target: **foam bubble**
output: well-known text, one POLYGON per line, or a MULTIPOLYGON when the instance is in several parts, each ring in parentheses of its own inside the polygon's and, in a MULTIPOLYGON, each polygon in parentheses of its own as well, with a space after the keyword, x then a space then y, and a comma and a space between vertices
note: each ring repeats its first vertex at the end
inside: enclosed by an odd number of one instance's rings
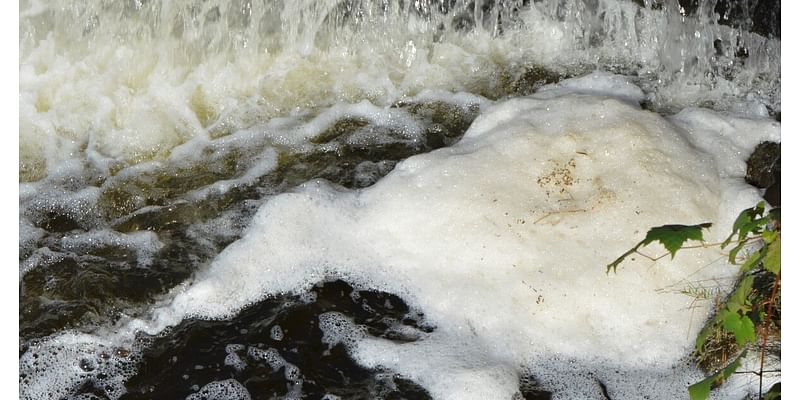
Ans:
POLYGON ((123 383, 135 373, 135 367, 138 357, 134 348, 123 339, 115 338, 103 338, 92 335, 67 332, 41 340, 30 345, 19 361, 20 399, 26 400, 57 399, 71 396, 74 388, 83 385, 89 385, 109 398, 115 399, 127 392, 123 383))
POLYGON ((282 328, 278 325, 274 325, 270 330, 270 338, 277 341, 281 341, 283 339, 284 335, 282 328))
POLYGON ((232 367, 238 371, 242 371, 246 367, 246 363, 237 353, 245 349, 245 346, 240 344, 230 344, 225 346, 226 356, 224 360, 224 364, 232 367))
POLYGON ((273 348, 271 348, 264 350, 256 347, 248 347, 247 352, 248 356, 256 360, 260 361, 265 362, 275 371, 284 366, 286 362, 277 350, 273 348))
POLYGON ((247 350, 248 356, 254 360, 267 363, 273 371, 277 371, 283 368, 284 374, 284 378, 288 381, 289 391, 284 397, 286 399, 297 399, 302 398, 302 393, 303 377, 299 368, 295 365, 285 360, 275 348, 263 349, 251 346, 247 350))
POLYGON ((350 348, 356 341, 365 337, 365 331, 355 325, 352 321, 342 314, 337 312, 329 312, 319 315, 319 327, 323 334, 321 341, 328 345, 329 350, 340 343, 350 348))
POLYGON ((226 379, 228 380, 214 381, 205 385, 196 393, 194 393, 186 397, 186 400, 212 400, 216 399, 237 400, 251 400, 251 395, 241 383, 234 379, 226 379))

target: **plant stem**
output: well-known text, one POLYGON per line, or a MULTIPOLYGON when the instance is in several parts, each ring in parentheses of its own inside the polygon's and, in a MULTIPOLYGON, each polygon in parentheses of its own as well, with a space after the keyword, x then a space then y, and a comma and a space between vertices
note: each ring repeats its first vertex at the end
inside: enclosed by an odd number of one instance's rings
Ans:
POLYGON ((767 303, 767 315, 762 328, 761 357, 760 363, 759 384, 759 398, 763 399, 763 375, 765 358, 766 346, 769 334, 769 329, 771 321, 773 309, 773 305, 776 299, 778 289, 780 285, 780 270, 777 276, 767 303))

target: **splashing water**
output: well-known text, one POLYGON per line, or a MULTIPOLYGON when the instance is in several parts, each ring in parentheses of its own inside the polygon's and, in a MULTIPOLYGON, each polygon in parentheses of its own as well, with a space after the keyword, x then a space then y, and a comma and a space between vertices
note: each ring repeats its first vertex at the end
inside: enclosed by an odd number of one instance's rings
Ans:
MULTIPOLYGON (((713 222, 720 237, 739 209, 752 205, 762 193, 744 183, 746 157, 760 141, 780 139, 780 28, 761 2, 576 0, 260 1, 81 1, 56 3, 25 0, 20 2, 20 398, 394 398, 629 398, 644 395, 662 399, 685 396, 685 385, 703 375, 687 362, 694 338, 711 307, 678 293, 681 285, 713 281, 726 288, 735 271, 700 252, 654 263, 637 260, 615 276, 606 276, 604 266, 655 224, 713 222)), ((717 396, 740 395, 751 390, 744 378, 723 387, 717 396)))

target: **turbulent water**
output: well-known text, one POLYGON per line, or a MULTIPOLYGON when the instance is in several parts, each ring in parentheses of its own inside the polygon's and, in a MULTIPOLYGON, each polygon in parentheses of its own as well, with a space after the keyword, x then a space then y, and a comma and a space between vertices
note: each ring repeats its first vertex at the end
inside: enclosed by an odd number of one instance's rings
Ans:
MULTIPOLYGON (((745 160, 760 141, 780 141, 780 3, 775 1, 483 0, 118 1, 20 1, 19 332, 20 399, 255 399, 680 398, 703 374, 690 361, 693 340, 713 305, 683 294, 688 287, 724 292, 736 271, 709 252, 684 253, 673 260, 628 260, 616 275, 605 275, 605 265, 638 241, 649 226, 714 222, 709 239, 721 237, 739 210, 758 202, 763 192, 744 183, 745 160)), ((748 376, 738 376, 714 392, 721 399, 757 391, 748 376)))

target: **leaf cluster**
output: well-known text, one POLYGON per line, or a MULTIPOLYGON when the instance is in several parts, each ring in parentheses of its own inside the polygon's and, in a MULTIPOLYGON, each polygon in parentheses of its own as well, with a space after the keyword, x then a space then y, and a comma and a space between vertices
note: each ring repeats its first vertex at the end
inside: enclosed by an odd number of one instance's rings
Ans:
POLYGON ((773 209, 765 213, 763 201, 754 207, 742 211, 733 224, 732 233, 722 244, 722 249, 731 244, 736 236, 736 246, 730 250, 728 260, 730 264, 735 264, 739 253, 754 239, 761 239, 764 243, 757 252, 750 255, 742 265, 741 272, 746 273, 763 263, 765 269, 777 275, 780 271, 780 208, 773 209))
MULTIPOLYGON (((768 326, 772 311, 771 307, 776 303, 780 281, 781 255, 780 208, 766 211, 764 202, 760 202, 756 206, 743 210, 733 224, 730 236, 721 245, 722 250, 733 244, 734 246, 728 253, 728 262, 733 265, 740 265, 740 277, 733 291, 722 306, 700 332, 696 340, 696 353, 701 353, 710 335, 714 332, 724 331, 734 335, 737 344, 742 348, 757 341, 757 325, 768 326), (775 286, 770 295, 766 297, 754 288, 754 271, 761 269, 774 276, 775 286)), ((656 241, 662 244, 672 259, 688 240, 703 242, 702 230, 711 227, 711 222, 695 225, 667 225, 651 228, 642 240, 607 266, 607 273, 614 270, 629 256, 635 253, 642 247, 656 241)), ((745 354, 745 349, 732 362, 702 381, 688 387, 691 400, 703 400, 707 398, 713 384, 722 382, 738 369, 745 354)))
MULTIPOLYGON (((753 270, 760 267, 768 273, 774 275, 775 285, 779 284, 781 260, 780 208, 765 212, 765 202, 761 202, 754 207, 742 211, 733 224, 731 235, 720 245, 723 249, 735 242, 735 246, 728 252, 728 262, 734 265, 741 259, 740 278, 733 292, 722 307, 706 325, 696 339, 696 352, 701 352, 711 332, 720 328, 734 335, 737 345, 743 348, 757 341, 757 325, 752 319, 757 318, 758 324, 764 324, 766 333, 771 315, 771 309, 765 310, 765 305, 772 306, 778 293, 774 289, 769 299, 753 288, 754 278, 753 270), (752 243, 758 248, 744 257, 740 258, 740 253, 752 243)), ((691 400, 705 400, 708 396, 709 382, 723 381, 737 368, 745 352, 743 350, 742 354, 720 371, 708 378, 689 387, 691 400)))

